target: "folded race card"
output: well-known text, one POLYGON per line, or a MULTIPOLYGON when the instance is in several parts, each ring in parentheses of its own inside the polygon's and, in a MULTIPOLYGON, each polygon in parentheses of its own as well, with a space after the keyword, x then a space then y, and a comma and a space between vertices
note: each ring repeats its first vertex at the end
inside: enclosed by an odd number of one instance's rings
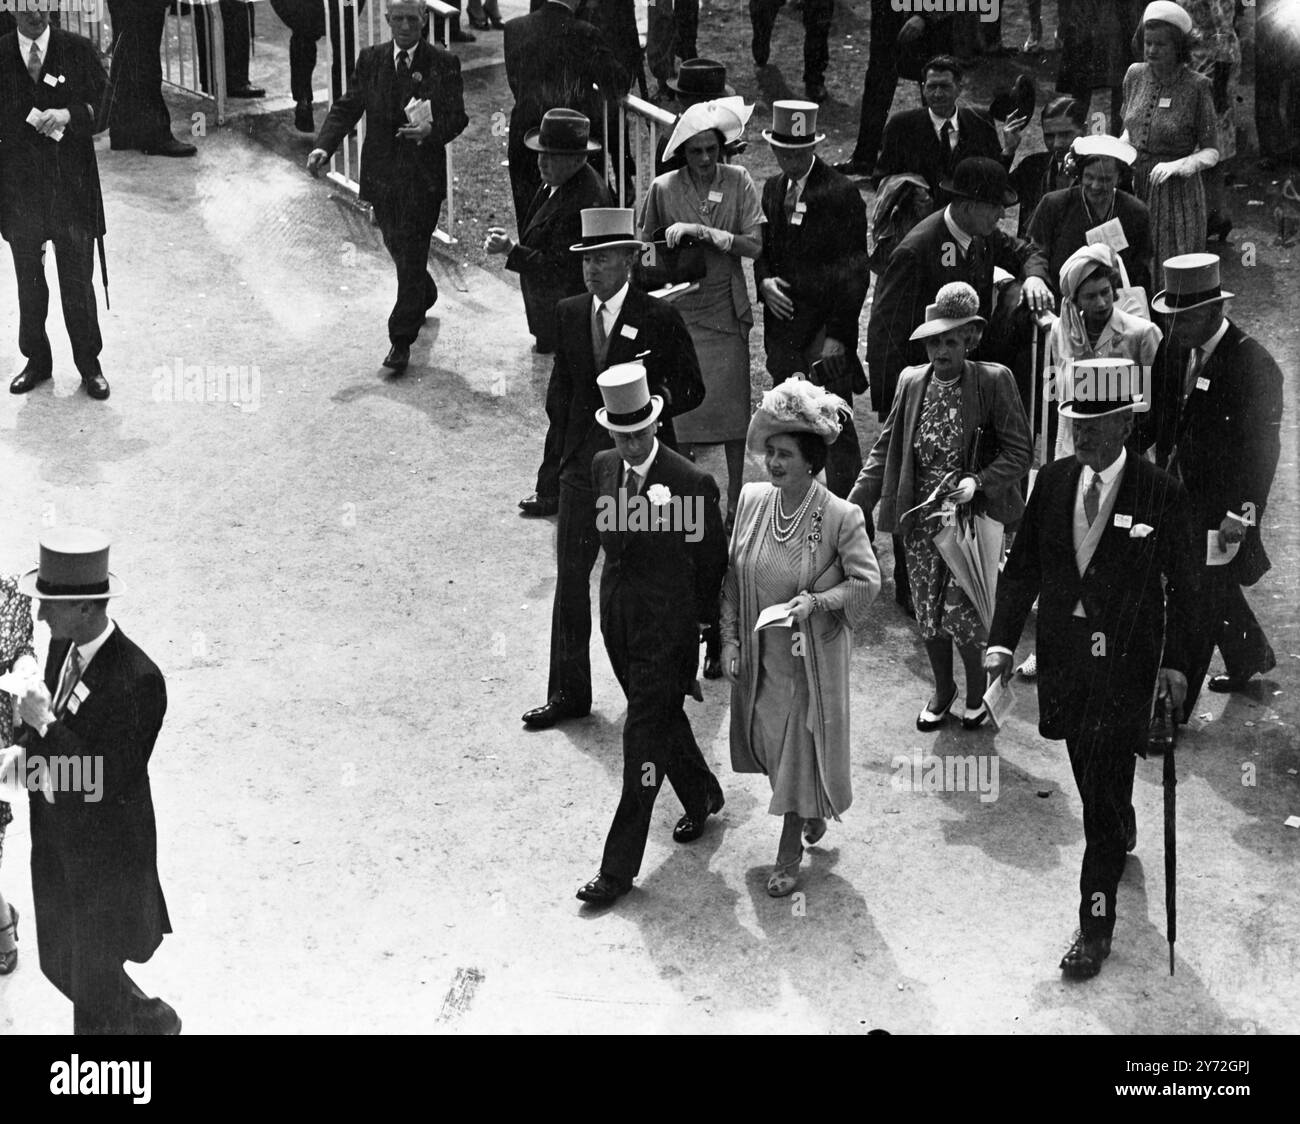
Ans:
POLYGON ((405 107, 405 111, 408 121, 412 125, 419 125, 431 123, 431 106, 428 99, 419 100, 412 98, 405 107))
POLYGON ((1015 707, 1017 700, 1016 694, 1009 684, 1004 685, 1000 677, 996 677, 985 692, 983 700, 988 709, 991 718, 995 726, 1000 729, 1015 707))
MULTIPOLYGON (((35 120, 40 118, 40 112, 33 106, 25 120, 35 128, 35 120)), ((60 141, 65 131, 61 125, 49 134, 54 141, 60 141)))
POLYGON ((756 632, 769 627, 789 627, 795 622, 788 603, 777 603, 760 612, 753 630, 756 632))

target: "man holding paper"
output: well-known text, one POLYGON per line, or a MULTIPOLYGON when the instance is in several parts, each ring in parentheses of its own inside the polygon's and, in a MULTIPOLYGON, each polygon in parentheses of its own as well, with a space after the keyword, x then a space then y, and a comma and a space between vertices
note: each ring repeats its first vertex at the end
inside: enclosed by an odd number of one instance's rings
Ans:
POLYGON ((1220 288, 1220 260, 1213 254, 1189 254, 1168 259, 1164 264, 1167 288, 1153 298, 1154 312, 1168 319, 1170 338, 1179 359, 1159 368, 1165 384, 1156 391, 1157 460, 1180 478, 1191 497, 1193 524, 1198 533, 1197 554, 1205 566, 1201 578, 1204 615, 1189 674, 1189 709, 1195 702, 1216 645, 1223 655, 1226 673, 1209 679, 1209 690, 1224 693, 1242 690, 1255 674, 1269 672, 1276 664, 1275 654, 1241 590, 1257 581, 1271 566, 1261 538, 1261 526, 1280 452, 1283 381, 1279 366, 1267 351, 1225 316, 1225 302, 1234 295, 1220 288))
POLYGON ((1176 714, 1184 701, 1198 622, 1198 581, 1186 491, 1173 477, 1124 449, 1140 397, 1130 384, 1120 384, 1061 405, 1060 414, 1074 421, 1075 457, 1051 462, 1040 471, 1008 560, 999 579, 984 666, 991 678, 1010 679, 1015 649, 1032 605, 1038 598, 1037 633, 1039 732, 1045 739, 1064 739, 1082 804, 1085 847, 1080 878, 1079 930, 1059 966, 1068 979, 1086 979, 1097 975, 1111 948, 1117 890, 1127 851, 1136 847, 1136 821, 1131 801, 1136 755, 1145 756, 1153 694, 1168 695, 1176 714))
POLYGON ((387 17, 394 38, 361 52, 347 92, 333 104, 306 164, 314 177, 364 114, 366 118, 366 135, 361 155, 360 196, 372 204, 387 249, 396 266, 398 293, 388 324, 391 347, 382 365, 398 373, 404 370, 426 314, 438 298, 437 286, 428 270, 429 246, 446 192, 446 145, 468 125, 458 58, 421 38, 427 10, 414 0, 389 0, 387 17))
POLYGON ((93 138, 108 80, 90 40, 49 25, 47 12, 32 8, 16 12, 17 30, 0 38, 0 233, 11 246, 18 291, 19 347, 27 363, 10 384, 10 392, 22 395, 52 377, 53 359, 45 327, 49 298, 43 250, 47 242, 54 246, 62 307, 74 360, 88 395, 99 400, 110 395, 98 358, 102 347, 93 282, 94 248, 106 231, 93 138))

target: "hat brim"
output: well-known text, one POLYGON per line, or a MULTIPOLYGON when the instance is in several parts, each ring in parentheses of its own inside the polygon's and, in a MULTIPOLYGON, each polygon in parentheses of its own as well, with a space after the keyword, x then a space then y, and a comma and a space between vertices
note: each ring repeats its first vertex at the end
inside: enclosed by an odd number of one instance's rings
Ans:
POLYGON ((1061 403, 1058 408, 1058 416, 1074 420, 1088 420, 1111 416, 1128 411, 1135 413, 1147 412, 1150 408, 1149 402, 1137 401, 1115 405, 1106 410, 1089 412, 1080 412, 1073 407, 1072 403, 1068 402, 1061 403))
POLYGON ((713 100, 725 96, 735 96, 736 91, 731 85, 724 83, 721 91, 716 92, 704 93, 687 90, 682 90, 675 78, 669 78, 664 84, 675 93, 683 97, 694 98, 703 101, 713 100))
POLYGON ((777 420, 760 409, 751 418, 746 437, 746 446, 749 451, 759 455, 765 453, 767 439, 775 434, 809 433, 820 438, 828 446, 834 443, 838 436, 821 433, 810 427, 791 423, 789 419, 777 420))
POLYGON ((536 152, 563 155, 583 155, 601 151, 602 146, 597 141, 589 139, 585 148, 560 148, 552 146, 544 146, 540 140, 540 129, 535 128, 528 131, 525 135, 523 142, 526 147, 536 152))
POLYGON ((652 409, 650 414, 643 420, 627 425, 613 424, 608 421, 608 410, 602 406, 596 410, 595 415, 598 424, 611 432, 633 433, 641 431, 659 420, 664 404, 664 399, 658 395, 650 395, 652 409))
POLYGON ((1235 297, 1234 293, 1223 290, 1216 296, 1188 305, 1177 307, 1170 306, 1164 299, 1167 295, 1168 290, 1161 290, 1152 299, 1151 306, 1154 311, 1167 315, 1175 315, 1208 305, 1225 301, 1235 297))
POLYGON ((932 337, 968 324, 977 323, 984 328, 988 322, 981 316, 973 315, 965 318, 942 318, 925 321, 911 333, 908 340, 918 340, 932 337))
POLYGON ((997 204, 990 200, 981 198, 973 194, 956 189, 951 179, 945 179, 939 183, 939 190, 956 199, 966 199, 991 205, 1000 205, 1006 207, 1015 206, 1019 201, 1018 194, 1009 187, 1005 190, 1001 203, 997 204))
POLYGON ((637 239, 626 239, 620 238, 586 244, 580 243, 569 246, 570 252, 583 253, 604 249, 621 247, 626 248, 644 249, 650 244, 637 239))
POLYGON ((764 140, 773 147, 794 150, 813 147, 826 139, 826 134, 818 133, 811 138, 800 142, 792 142, 775 139, 772 130, 766 129, 761 134, 764 140))
POLYGON ((123 596, 126 592, 125 584, 111 571, 108 575, 109 588, 107 592, 96 594, 49 595, 39 591, 36 584, 39 576, 39 568, 34 568, 20 575, 17 582, 18 591, 29 598, 44 601, 69 601, 102 600, 123 596))

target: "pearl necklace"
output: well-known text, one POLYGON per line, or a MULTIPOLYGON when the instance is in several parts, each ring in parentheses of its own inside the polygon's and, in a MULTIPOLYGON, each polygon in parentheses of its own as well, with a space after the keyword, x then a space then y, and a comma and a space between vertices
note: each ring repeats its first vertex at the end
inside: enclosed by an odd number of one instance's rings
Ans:
POLYGON ((783 511, 782 494, 779 488, 772 509, 772 531, 774 539, 779 543, 785 543, 793 537, 812 501, 814 488, 810 485, 801 504, 793 516, 786 516, 783 511))

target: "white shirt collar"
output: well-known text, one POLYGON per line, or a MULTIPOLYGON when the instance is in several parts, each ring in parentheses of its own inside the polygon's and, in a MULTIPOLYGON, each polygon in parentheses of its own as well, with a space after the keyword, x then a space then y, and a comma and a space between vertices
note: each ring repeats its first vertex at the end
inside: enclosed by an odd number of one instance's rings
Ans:
MULTIPOLYGON (((114 622, 110 619, 104 631, 95 638, 83 644, 76 645, 81 665, 83 677, 86 668, 109 637, 115 628, 114 622)), ((69 647, 69 656, 71 651, 71 647, 69 647)))
MULTIPOLYGON (((21 31, 17 31, 17 37, 24 66, 30 56, 33 40, 24 35, 21 31)), ((46 60, 51 29, 49 24, 38 38, 34 41, 38 46, 42 63, 46 60)))
MULTIPOLYGON (((1127 449, 1121 445, 1120 454, 1110 466, 1095 475, 1100 477, 1103 492, 1110 487, 1123 470, 1127 457, 1127 449)), ((1090 487, 1094 473, 1091 468, 1085 468, 1080 477, 1080 485, 1085 490, 1090 487)))
POLYGON ((632 465, 625 462, 625 468, 634 471, 644 480, 648 474, 659 449, 658 437, 654 438, 651 451, 647 458, 639 465, 632 465))
POLYGON ((942 141, 942 129, 944 124, 947 123, 951 125, 951 131, 953 138, 957 137, 959 128, 956 107, 952 116, 948 118, 942 118, 938 116, 931 110, 927 108, 930 120, 937 137, 942 141))
POLYGON ((414 58, 420 43, 408 48, 400 48, 394 39, 393 44, 393 65, 396 67, 400 55, 405 51, 408 56, 408 63, 413 69, 414 65, 414 58))
POLYGON ((801 198, 806 187, 807 181, 816 162, 816 156, 810 164, 808 170, 803 176, 790 182, 796 186, 796 198, 801 198))
POLYGON ((1204 366, 1209 360, 1217 346, 1227 332, 1229 324, 1228 319, 1224 317, 1218 329, 1212 337, 1195 350, 1199 351, 1201 358, 1201 365, 1204 366))
POLYGON ((961 252, 965 254, 972 239, 971 235, 966 232, 958 225, 953 217, 951 203, 944 210, 943 214, 946 225, 956 241, 961 252))
MULTIPOLYGON (((620 316, 624 301, 629 289, 629 283, 625 282, 623 286, 610 298, 602 304, 612 318, 610 324, 620 316)), ((601 303, 593 293, 593 315, 601 303)))

